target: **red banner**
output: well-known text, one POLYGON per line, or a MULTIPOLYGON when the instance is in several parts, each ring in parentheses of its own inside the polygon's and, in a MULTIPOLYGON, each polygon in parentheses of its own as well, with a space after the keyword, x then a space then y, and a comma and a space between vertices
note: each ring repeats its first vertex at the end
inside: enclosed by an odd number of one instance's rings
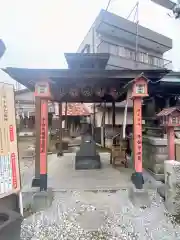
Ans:
POLYGON ((17 187, 17 183, 16 168, 16 157, 15 153, 11 153, 11 160, 12 174, 12 183, 14 188, 16 189, 17 187))
POLYGON ((47 147, 48 129, 48 105, 46 100, 41 100, 41 117, 40 134, 40 174, 46 174, 47 172, 47 147))
POLYGON ((9 126, 10 142, 13 142, 14 140, 14 130, 12 125, 9 126))

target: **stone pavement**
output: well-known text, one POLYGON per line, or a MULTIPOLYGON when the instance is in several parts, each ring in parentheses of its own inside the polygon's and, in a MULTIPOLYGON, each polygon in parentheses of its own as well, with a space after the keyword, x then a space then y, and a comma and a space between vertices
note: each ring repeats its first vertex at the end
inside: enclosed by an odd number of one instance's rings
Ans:
MULTIPOLYGON (((54 192, 54 200, 52 206, 44 211, 38 212, 23 220, 21 234, 21 239, 46 240, 58 240, 62 239, 66 240, 77 239, 82 240, 117 239, 158 240, 171 240, 180 239, 180 226, 177 225, 172 217, 168 216, 162 200, 155 190, 151 189, 150 196, 152 204, 149 208, 145 206, 142 208, 134 207, 128 197, 128 190, 131 185, 130 177, 133 170, 123 168, 119 170, 113 169, 109 164, 109 153, 102 153, 101 155, 103 168, 99 170, 81 171, 74 170, 74 158, 75 154, 65 154, 64 157, 58 158, 54 155, 50 155, 48 161, 48 186, 53 188, 54 192)), ((25 179, 24 184, 23 191, 30 191, 30 186, 25 179)), ((29 171, 29 178, 33 171, 29 171)))
MULTIPOLYGON (((123 168, 120 170, 113 169, 111 165, 109 164, 110 160, 110 153, 101 153, 102 169, 96 170, 75 170, 74 163, 75 153, 66 153, 63 157, 57 158, 56 154, 48 156, 48 187, 52 188, 54 191, 73 190, 84 190, 107 189, 113 189, 113 190, 117 189, 130 187, 132 185, 130 179, 133 170, 123 168)), ((24 176, 23 181, 23 191, 30 191, 31 187, 31 178, 33 175, 33 169, 31 168, 27 170, 27 176, 24 176)))

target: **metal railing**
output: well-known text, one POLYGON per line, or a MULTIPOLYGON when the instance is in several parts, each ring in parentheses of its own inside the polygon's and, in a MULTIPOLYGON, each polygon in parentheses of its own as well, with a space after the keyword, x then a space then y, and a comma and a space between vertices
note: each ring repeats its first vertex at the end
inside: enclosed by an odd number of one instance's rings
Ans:
POLYGON ((156 56, 150 54, 145 52, 139 51, 137 53, 137 59, 136 56, 135 50, 121 45, 115 44, 113 44, 107 41, 102 40, 97 47, 97 53, 108 53, 115 56, 119 56, 120 57, 128 60, 135 61, 135 60, 140 63, 146 64, 151 66, 155 66, 159 68, 171 68, 172 61, 156 56))

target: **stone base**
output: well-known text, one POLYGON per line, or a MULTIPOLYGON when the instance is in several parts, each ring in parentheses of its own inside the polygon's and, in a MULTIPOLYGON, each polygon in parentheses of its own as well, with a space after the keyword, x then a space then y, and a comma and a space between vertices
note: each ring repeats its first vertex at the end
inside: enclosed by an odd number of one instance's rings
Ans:
POLYGON ((157 191, 162 198, 165 199, 165 193, 166 189, 165 184, 163 184, 157 188, 157 191))
POLYGON ((33 198, 32 201, 32 205, 31 203, 32 210, 33 212, 42 211, 50 207, 52 203, 53 199, 53 194, 52 189, 48 189, 45 193, 45 191, 35 193, 32 198, 33 198))
POLYGON ((13 194, 6 196, 7 197, 0 198, 0 209, 6 209, 14 211, 19 213, 20 212, 19 209, 19 194, 13 194))
POLYGON ((143 188, 144 180, 142 173, 140 173, 136 172, 132 174, 131 179, 132 183, 135 185, 136 189, 142 189, 143 188))
POLYGON ((32 183, 32 187, 40 187, 40 178, 33 178, 32 183))
POLYGON ((14 211, 12 211, 8 209, 2 208, 0 206, 0 239, 5 240, 19 240, 20 238, 21 228, 22 218, 20 214, 14 211))
POLYGON ((139 207, 149 207, 150 205, 150 198, 147 190, 143 189, 136 189, 133 185, 133 187, 129 189, 129 198, 134 206, 139 207))
POLYGON ((166 208, 169 214, 170 212, 170 214, 175 216, 178 215, 179 217, 180 211, 180 202, 174 201, 167 199, 165 199, 165 203, 164 203, 166 208))
POLYGON ((160 181, 164 182, 164 177, 165 179, 164 174, 159 174, 155 173, 149 169, 146 169, 156 181, 160 181))
POLYGON ((98 155, 94 156, 76 156, 75 159, 75 169, 78 170, 96 169, 100 169, 101 167, 101 165, 100 156, 98 155))

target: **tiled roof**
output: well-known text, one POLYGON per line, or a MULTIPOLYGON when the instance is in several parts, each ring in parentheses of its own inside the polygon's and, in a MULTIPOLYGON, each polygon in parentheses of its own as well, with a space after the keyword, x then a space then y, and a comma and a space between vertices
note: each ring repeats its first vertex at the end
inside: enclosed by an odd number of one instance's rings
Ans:
POLYGON ((169 107, 171 108, 166 108, 162 110, 162 111, 157 114, 158 117, 164 116, 168 116, 169 115, 173 112, 177 110, 178 111, 180 111, 177 107, 169 107))
MULTIPOLYGON (((68 103, 67 106, 67 116, 86 116, 90 115, 90 113, 87 107, 82 103, 68 103)), ((62 106, 62 115, 65 115, 65 104, 66 106, 65 102, 62 106)))

